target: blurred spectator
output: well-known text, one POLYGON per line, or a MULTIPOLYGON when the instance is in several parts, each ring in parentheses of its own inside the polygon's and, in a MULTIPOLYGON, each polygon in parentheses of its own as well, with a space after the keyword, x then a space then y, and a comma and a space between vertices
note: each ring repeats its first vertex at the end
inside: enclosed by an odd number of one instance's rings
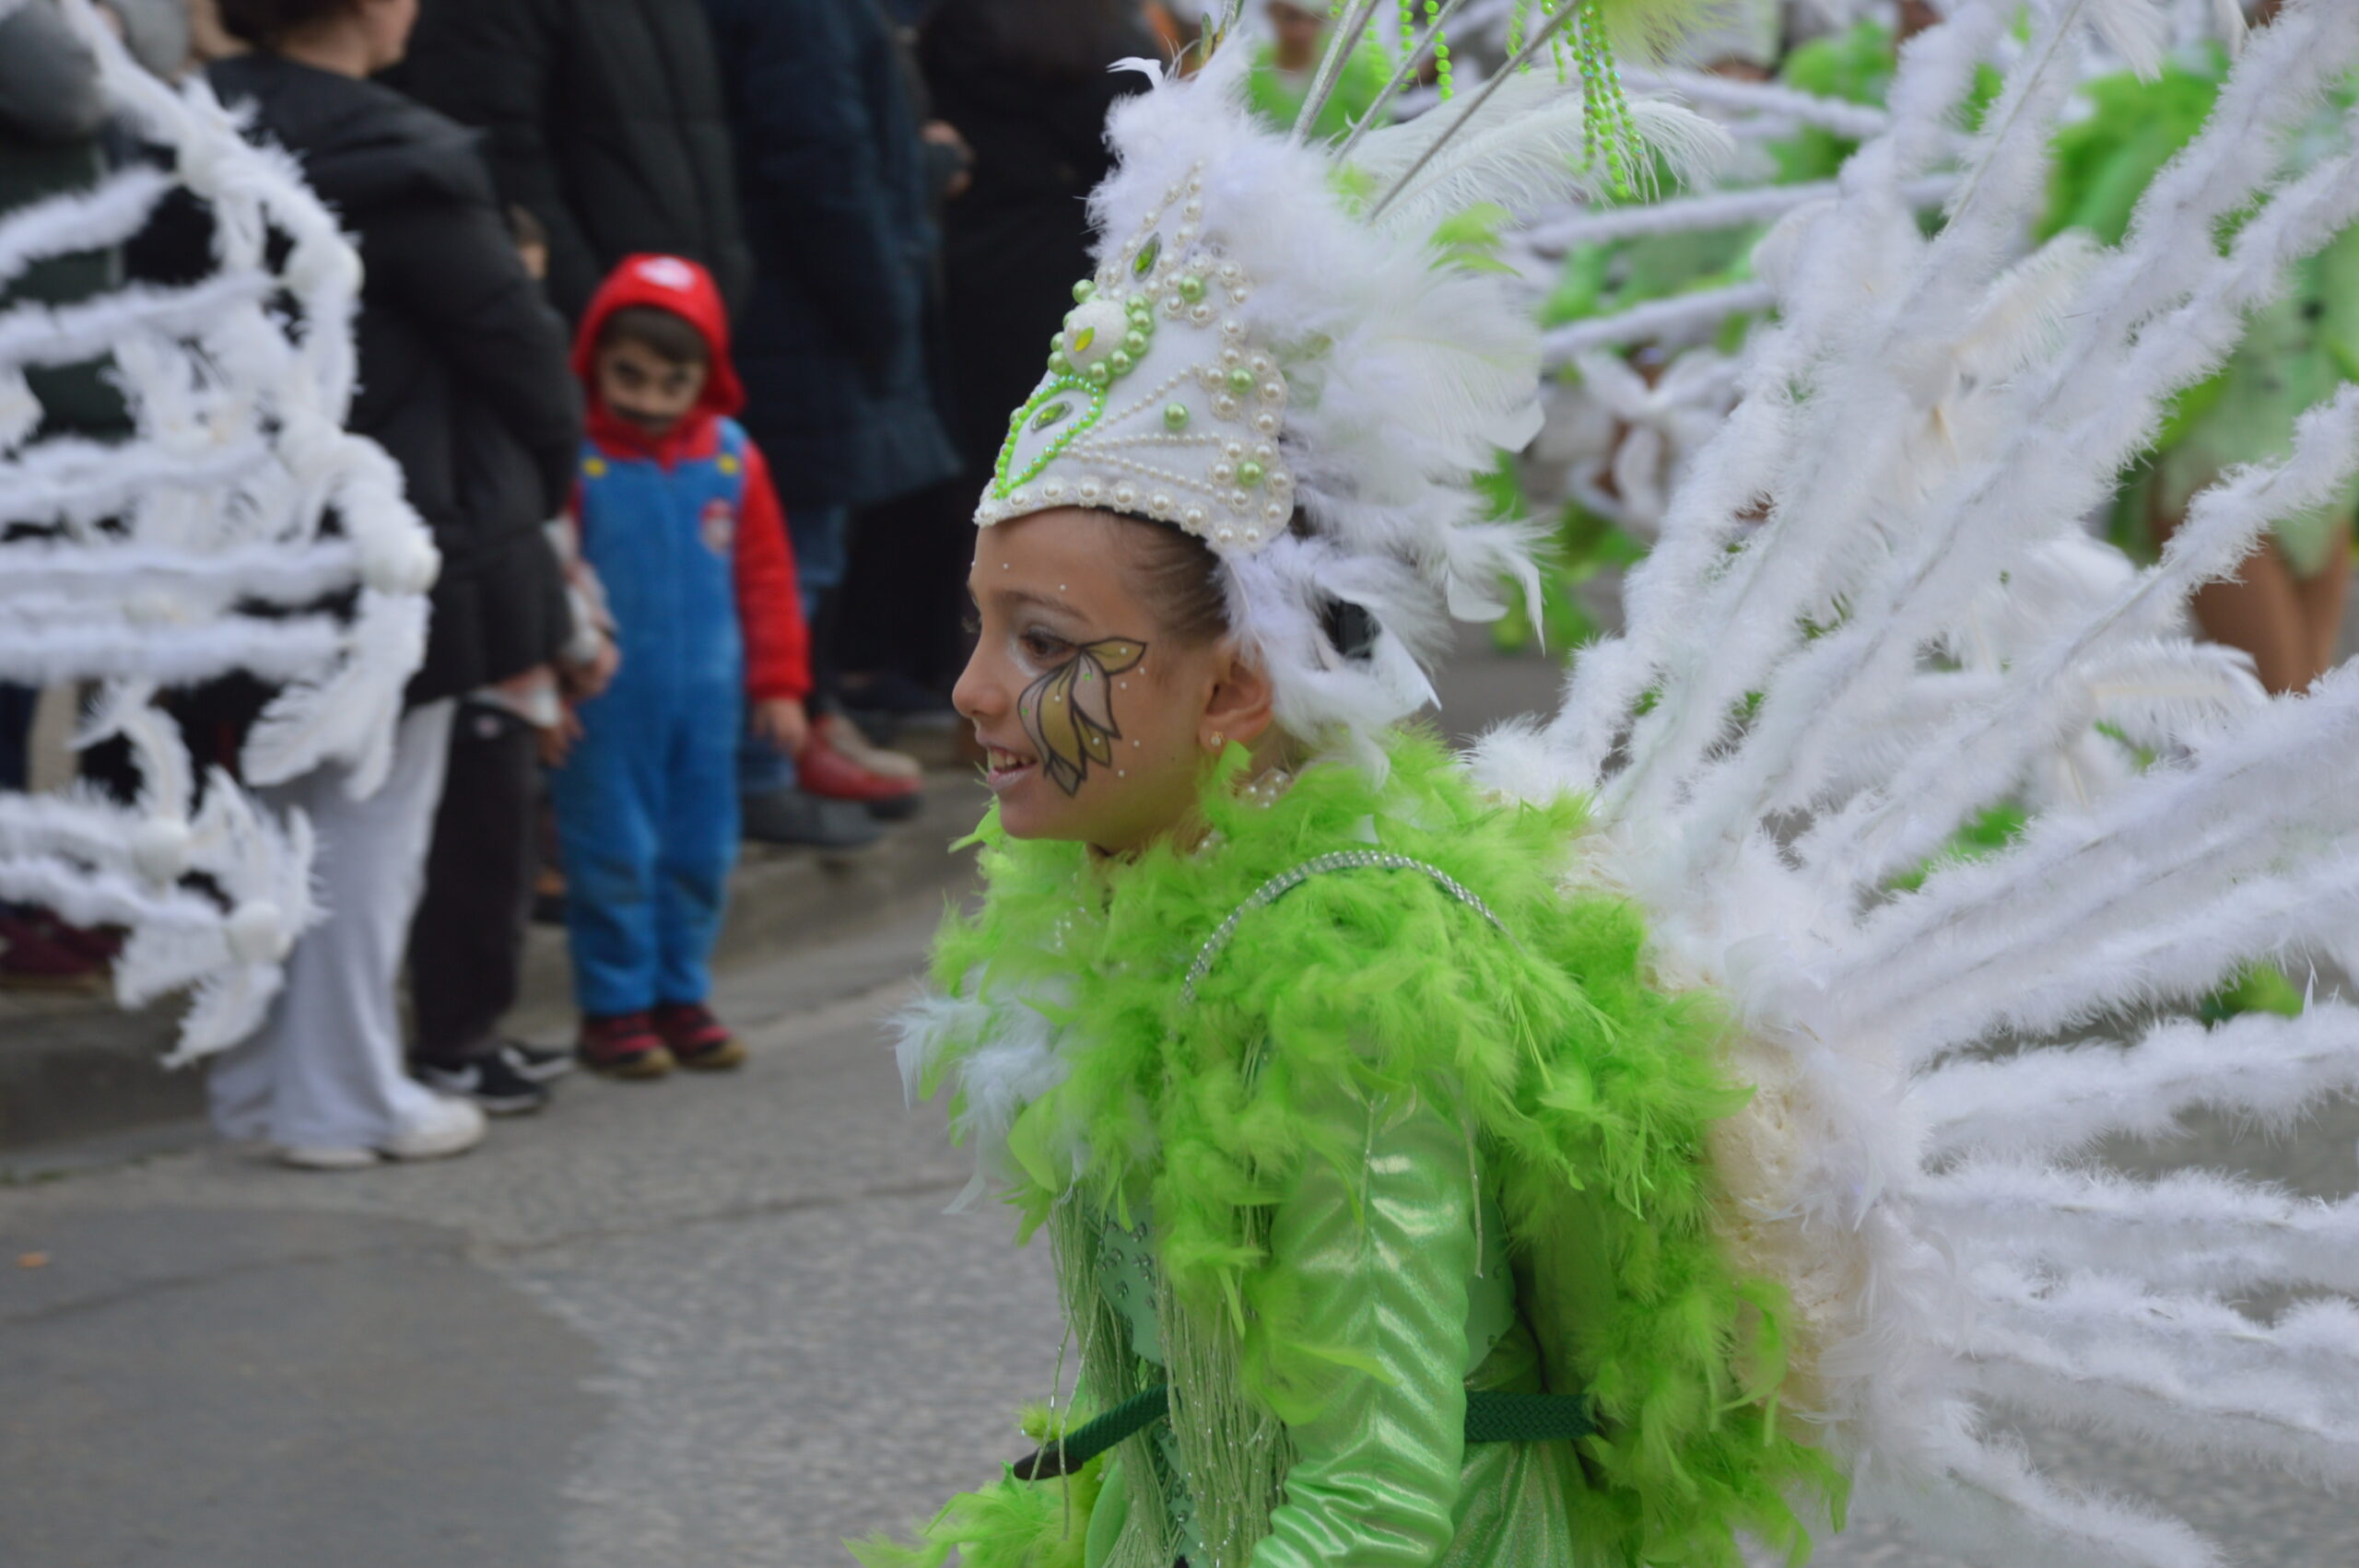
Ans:
POLYGON ((1102 135, 1107 112, 1121 97, 1145 86, 1142 76, 1108 71, 1113 60, 1162 53, 1136 7, 1126 0, 944 0, 927 18, 917 44, 931 134, 966 151, 965 179, 942 189, 945 374, 938 389, 959 455, 959 472, 947 482, 863 513, 858 523, 842 619, 843 702, 877 723, 955 722, 945 696, 966 659, 961 620, 973 508, 1005 434, 1006 411, 1022 402, 1043 369, 1047 342, 1072 306, 1071 285, 1089 270, 1086 195, 1109 168, 1102 135))
MULTIPOLYGON (((1306 101, 1325 49, 1329 21, 1322 10, 1291 0, 1268 0, 1265 9, 1273 36, 1257 50, 1248 91, 1250 104, 1258 116, 1275 128, 1291 129, 1306 101)), ((1350 53, 1309 133, 1321 142, 1339 138, 1368 114, 1388 81, 1394 64, 1386 51, 1370 41, 1365 41, 1350 53)))
POLYGON ((1116 59, 1157 54, 1154 39, 1129 0, 943 0, 921 33, 920 57, 935 114, 957 129, 975 157, 970 188, 944 206, 944 260, 957 440, 964 474, 979 495, 1006 434, 1008 411, 1020 404, 1044 372, 1049 343, 1073 305, 1072 286, 1092 269, 1085 197, 1111 169, 1104 140, 1105 119, 1116 100, 1147 85, 1138 74, 1109 71, 1116 59))
MULTIPOLYGON (((106 168, 101 138, 109 114, 95 57, 71 29, 54 0, 24 0, 0 18, 0 215, 96 184, 106 168)), ((88 938, 38 910, 0 906, 0 979, 13 985, 78 986, 96 982, 104 954, 88 938)), ((0 428, 29 415, 41 434, 107 435, 123 427, 122 402, 103 379, 103 362, 30 369, 25 379, 34 407, 11 410, 0 392, 0 428)), ((120 282, 121 254, 112 249, 46 258, 0 286, 0 311, 22 304, 65 305, 101 292, 120 282)), ((30 688, 0 685, 0 790, 20 791, 28 786, 29 738, 39 694, 30 688)))
MULTIPOLYGON (((359 385, 347 423, 392 453, 442 554, 425 663, 411 685, 388 781, 365 801, 349 797, 347 769, 334 766, 260 794, 275 810, 301 809, 315 826, 328 920, 301 938, 287 965, 286 988, 260 1034, 217 1062, 210 1082, 216 1122, 230 1138, 267 1137, 288 1164, 330 1169, 460 1153, 481 1138, 484 1119, 472 1103, 429 1091, 405 1074, 394 993, 446 766, 456 697, 549 661, 567 632, 563 588, 539 524, 564 506, 581 427, 579 396, 565 368, 565 333, 519 262, 491 183, 466 130, 364 78, 401 58, 414 0, 222 0, 222 21, 255 52, 214 64, 207 75, 224 102, 252 107, 253 133, 287 146, 357 240, 367 273, 357 327, 359 385)), ((166 221, 147 241, 152 272, 168 275, 204 253, 205 235, 166 221)))
MULTIPOLYGON (((594 697, 612 676, 616 660, 600 587, 573 556, 569 526, 554 519, 546 529, 569 577, 567 643, 556 664, 544 663, 476 690, 461 700, 453 724, 445 780, 428 850, 424 890, 410 932, 408 958, 415 1031, 411 1065, 425 1082, 448 1093, 465 1095, 491 1115, 520 1115, 541 1109, 550 1097, 546 1085, 572 1066, 572 1055, 501 1036, 499 1025, 518 999, 539 860, 540 761, 562 755, 569 719, 563 697, 594 697)), ((520 260, 535 283, 546 278, 546 236, 527 211, 511 205, 507 214, 520 260)))
MULTIPOLYGON (((891 23, 876 0, 705 0, 721 58, 738 158, 746 232, 757 262, 757 286, 740 323, 738 362, 747 392, 745 425, 769 456, 792 535, 813 641, 814 675, 823 698, 830 693, 839 589, 845 579, 851 511, 934 485, 956 471, 957 458, 935 406, 928 307, 936 237, 929 217, 928 152, 897 53, 891 23)), ((836 829, 815 813, 811 797, 862 803, 876 815, 904 815, 918 805, 915 769, 902 759, 862 755, 859 740, 826 713, 816 719, 814 752, 796 766, 750 744, 743 778, 748 836, 798 842, 836 829)))
POLYGON ((590 440, 581 454, 574 514, 581 553, 607 588, 622 658, 611 689, 580 706, 580 733, 553 780, 569 887, 567 911, 584 1065, 618 1078, 645 1080, 681 1067, 709 1070, 739 1066, 745 1049, 709 1012, 709 963, 738 848, 736 760, 742 724, 789 755, 804 749, 809 668, 792 556, 761 450, 732 418, 743 397, 731 360, 728 321, 709 274, 678 257, 629 257, 595 295, 577 338, 573 364, 590 398, 590 440))
MULTIPOLYGON (((734 315, 744 310, 752 267, 734 196, 735 176, 711 36, 695 0, 424 0, 407 61, 388 79, 422 101, 485 133, 484 152, 503 199, 528 209, 547 232, 550 296, 569 322, 578 320, 598 283, 625 255, 647 251, 682 254, 710 269, 734 315)), ((825 78, 813 73, 773 88, 795 96, 819 92, 825 78)))

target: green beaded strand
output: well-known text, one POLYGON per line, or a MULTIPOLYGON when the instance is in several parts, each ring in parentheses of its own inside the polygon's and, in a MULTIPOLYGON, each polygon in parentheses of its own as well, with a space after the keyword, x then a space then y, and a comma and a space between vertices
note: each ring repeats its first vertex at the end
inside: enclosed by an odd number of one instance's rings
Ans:
POLYGON ((1428 29, 1434 35, 1434 54, 1438 89, 1443 101, 1450 100, 1453 91, 1450 53, 1446 35, 1439 32, 1440 12, 1439 0, 1425 0, 1425 11, 1428 29))
POLYGON ((1569 30, 1574 34, 1572 51, 1579 73, 1584 100, 1584 164, 1592 170, 1602 158, 1614 194, 1626 200, 1635 194, 1633 177, 1641 168, 1638 138, 1606 34, 1600 0, 1576 0, 1579 7, 1569 30))

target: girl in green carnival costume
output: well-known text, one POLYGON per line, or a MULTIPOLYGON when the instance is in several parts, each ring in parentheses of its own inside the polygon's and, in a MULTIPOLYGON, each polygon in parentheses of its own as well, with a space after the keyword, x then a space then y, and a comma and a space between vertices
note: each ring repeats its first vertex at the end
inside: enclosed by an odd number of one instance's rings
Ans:
POLYGON ((1533 578, 1521 532, 1476 521, 1474 472, 1534 427, 1534 334, 1490 273, 1436 264, 1430 235, 1494 190, 1524 193, 1535 162, 1570 171, 1609 113, 1674 150, 1699 134, 1678 111, 1621 101, 1601 74, 1589 114, 1543 71, 1492 95, 1489 155, 1426 181, 1449 111, 1363 140, 1347 166, 1253 123, 1231 51, 1116 111, 1119 170, 1094 198, 1104 247, 984 494, 972 579, 980 642, 955 697, 987 748, 994 806, 979 832, 988 898, 945 927, 933 969, 942 994, 907 1019, 904 1068, 979 1154, 977 1181, 1050 1239, 1078 1383, 996 1488, 953 1501, 911 1544, 861 1543, 863 1562, 1001 1568, 1679 1562, 1738 1567, 1738 1529, 1799 1550, 1841 1486, 1780 1408, 1782 1300, 1727 1261, 1713 1236, 1706 1137, 1746 1095, 1716 1068, 1717 1010, 1652 985, 1634 907, 1605 892, 1567 897, 1584 806, 1485 799, 1431 736, 1408 728, 1451 615, 1494 616, 1493 584, 1533 578))
MULTIPOLYGON (((1495 584, 1535 585, 1525 531, 1482 521, 1476 478, 1536 429, 1537 333, 1464 234, 1484 206, 1626 187, 1637 137, 1669 152, 1705 135, 1684 114, 1619 95, 1603 36, 1624 7, 1569 0, 1532 31, 1525 59, 1569 37, 1583 90, 1513 71, 1402 126, 1318 143, 1316 85, 1291 137, 1251 118, 1238 49, 1115 111, 1116 171, 1093 197, 1102 245, 976 509, 979 646, 956 696, 990 753, 981 909, 950 919, 901 1049, 913 1092, 944 1099, 988 1193, 1049 1241, 1066 1319, 1065 1375, 1027 1424, 1037 1448, 897 1541, 857 1546, 874 1568, 1739 1568, 1741 1534, 1800 1560, 1857 1479, 1918 1527, 1982 1561, 2194 1568, 2220 1559, 2176 1521, 2049 1482, 2005 1423, 2010 1409, 2173 1439, 2203 1455, 2359 1471, 2359 1320, 2326 1303, 2261 1325, 2206 1292, 2359 1279, 2353 1218, 2199 1172, 2148 1185, 2079 1163, 2104 1133, 2165 1129, 2192 1104, 2277 1117, 2359 1080, 2347 1005, 2048 1050, 2088 1022, 2197 995, 2271 943, 2314 950, 2353 895, 2346 843, 2359 827, 2331 779, 2359 734, 2359 683, 2301 702, 2160 700, 2135 720, 2158 748, 2201 745, 2085 808, 1991 825, 1989 854, 1893 885, 2125 685, 2174 696, 2222 658, 2135 632, 2263 522, 2250 504, 2189 523, 2212 554, 2082 592, 2080 502, 2134 437, 2109 411, 2161 396, 2161 373, 2096 375, 2070 406, 1960 378, 1944 443, 1890 377, 1888 333, 1860 331, 1860 298, 1924 300, 1912 344, 1967 344, 2025 213, 2020 181, 1953 221, 1961 246, 1892 251, 1894 147, 1934 143, 2004 24, 1965 7, 1902 63, 1893 135, 1812 227, 1835 271, 1789 303, 1775 347, 1822 377, 1819 396, 1743 401, 1681 501, 1716 514, 1648 559, 1626 631, 1584 655, 1555 720, 1485 738, 1483 788, 1411 729, 1453 620, 1499 614, 1495 584), (2043 654, 1957 684, 1920 676, 1923 651, 2006 622, 2043 654)), ((2189 181, 2232 205, 2255 183, 2218 156, 2289 102, 2263 89, 2359 60, 2359 11, 2299 0, 2251 53, 2189 181)), ((2134 286, 2176 257, 2201 282, 2189 333, 2250 257, 2208 258, 2167 222, 2126 252, 2134 286)), ((2046 74, 2079 69, 2069 7, 2014 64, 2009 101, 2050 102, 2046 74)), ((2069 298, 2113 366, 2149 319, 2111 313, 2097 277, 2069 298)), ((2052 132, 2037 112, 1999 123, 1985 156, 2022 169, 2052 132)), ((1352 0, 1335 37, 1361 38, 1377 0, 1352 0)), ((2310 189, 2280 210, 2320 224, 2329 196, 2310 189)))

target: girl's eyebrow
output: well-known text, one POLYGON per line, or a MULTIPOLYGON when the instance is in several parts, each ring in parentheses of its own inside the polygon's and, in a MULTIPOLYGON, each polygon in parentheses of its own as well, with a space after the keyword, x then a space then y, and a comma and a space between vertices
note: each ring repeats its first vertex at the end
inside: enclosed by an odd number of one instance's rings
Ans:
POLYGON ((1022 589, 993 589, 989 591, 995 597, 1011 605, 1030 607, 1073 619, 1079 619, 1079 613, 1063 601, 1033 591, 1022 589))

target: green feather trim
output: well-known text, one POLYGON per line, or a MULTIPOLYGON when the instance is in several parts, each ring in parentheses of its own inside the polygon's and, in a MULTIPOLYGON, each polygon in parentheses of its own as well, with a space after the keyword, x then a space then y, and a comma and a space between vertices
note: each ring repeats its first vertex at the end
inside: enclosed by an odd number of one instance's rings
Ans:
MULTIPOLYGON (((1158 1262, 1177 1310, 1235 1334, 1241 1397, 1286 1422, 1318 1410, 1352 1369, 1295 1332, 1295 1282, 1255 1223, 1309 1160, 1352 1167, 1357 1144, 1295 1111, 1298 1085, 1346 1080, 1366 1095, 1420 1096, 1473 1129, 1509 1225, 1523 1308, 1541 1341, 1552 1388, 1591 1395, 1603 1430, 1580 1444, 1590 1483, 1568 1499, 1583 1562, 1737 1566, 1739 1529, 1796 1553, 1809 1548, 1802 1514, 1840 1509, 1839 1471, 1777 1423, 1786 1302, 1768 1281, 1738 1278, 1715 1241, 1705 1129, 1749 1098, 1720 1069, 1726 1024, 1711 998, 1666 995, 1651 979, 1640 915, 1626 900, 1567 887, 1584 805, 1500 805, 1482 799, 1434 740, 1396 736, 1385 783, 1348 766, 1311 766, 1272 805, 1241 800, 1231 787, 1246 755, 1233 747, 1202 803, 1216 837, 1193 855, 1159 844, 1127 864, 1096 864, 1080 845, 1011 841, 989 815, 978 834, 990 893, 980 912, 945 922, 933 973, 947 992, 1038 1010, 1064 1024, 1065 1081, 1017 1117, 1005 1196, 1032 1231, 1067 1199, 1118 1216, 1142 1193, 1151 1200, 1158 1262), (1265 882, 1321 854, 1371 847, 1432 864, 1480 895, 1511 937, 1419 874, 1363 869, 1318 877, 1243 919, 1188 1007, 1178 986, 1202 943, 1265 882)), ((931 1095, 984 1040, 952 1038, 921 1083, 931 1095)))

